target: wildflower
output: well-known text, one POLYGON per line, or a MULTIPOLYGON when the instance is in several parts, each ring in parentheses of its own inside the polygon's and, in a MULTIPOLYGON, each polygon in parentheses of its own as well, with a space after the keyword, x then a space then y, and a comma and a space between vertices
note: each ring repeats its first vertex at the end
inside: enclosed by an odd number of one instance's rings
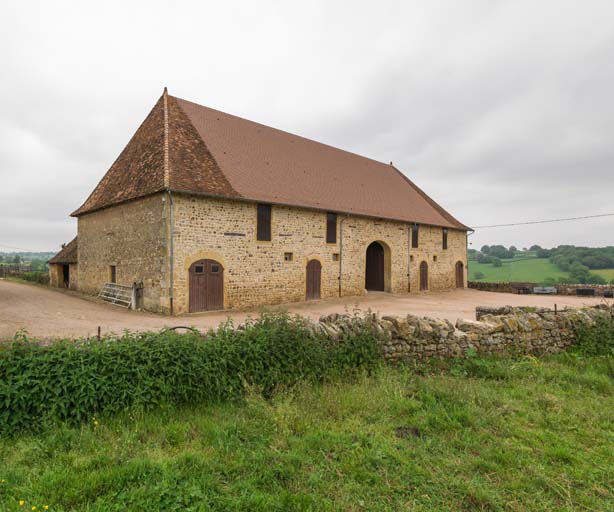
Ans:
POLYGON ((19 506, 24 506, 25 502, 25 500, 19 500, 19 506))
POLYGON ((38 508, 36 506, 32 506, 31 509, 33 511, 34 511, 38 508))
POLYGON ((44 505, 43 508, 44 510, 48 510, 49 508, 49 506, 48 505, 44 505))

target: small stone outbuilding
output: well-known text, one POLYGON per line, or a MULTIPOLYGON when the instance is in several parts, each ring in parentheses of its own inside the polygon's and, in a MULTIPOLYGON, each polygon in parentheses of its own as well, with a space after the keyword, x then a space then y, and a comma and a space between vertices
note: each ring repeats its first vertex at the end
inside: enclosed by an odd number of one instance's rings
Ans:
MULTIPOLYGON (((77 283, 79 291, 95 294, 109 281, 128 286, 139 283, 143 309, 170 314, 250 307, 379 292, 406 294, 466 286, 468 227, 458 221, 404 175, 396 167, 171 96, 166 90, 84 204, 71 215, 78 218, 77 283)), ((68 287, 72 287, 74 270, 69 266, 68 287)))
POLYGON ((48 261, 50 281, 50 286, 72 289, 77 289, 78 275, 78 240, 76 236, 71 242, 62 245, 62 249, 52 258, 48 261))

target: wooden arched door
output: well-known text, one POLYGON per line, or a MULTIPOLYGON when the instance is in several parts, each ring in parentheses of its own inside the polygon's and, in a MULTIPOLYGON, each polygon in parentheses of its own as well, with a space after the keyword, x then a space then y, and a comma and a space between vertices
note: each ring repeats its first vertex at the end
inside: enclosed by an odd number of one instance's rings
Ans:
POLYGON ((455 266, 456 283, 456 287, 459 288, 464 288, 464 266, 463 262, 459 261, 458 261, 455 266))
POLYGON ((205 259, 196 262, 191 265, 189 271, 189 312, 199 312, 223 309, 223 268, 221 264, 215 260, 205 259))
POLYGON ((379 242, 373 242, 367 247, 366 256, 365 283, 365 289, 369 291, 385 291, 384 280, 384 248, 379 242))
POLYGON ((420 265, 420 290, 423 291, 428 290, 428 265, 426 261, 422 261, 420 265))
POLYGON ((309 300, 321 299, 321 263, 317 260, 314 259, 309 261, 306 267, 306 299, 309 300))

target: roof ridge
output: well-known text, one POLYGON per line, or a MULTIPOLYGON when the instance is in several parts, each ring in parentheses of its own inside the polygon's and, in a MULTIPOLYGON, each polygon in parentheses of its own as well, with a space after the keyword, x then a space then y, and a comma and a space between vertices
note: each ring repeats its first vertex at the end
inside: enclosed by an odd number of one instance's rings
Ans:
POLYGON ((169 190, 170 184, 169 152, 170 151, 169 144, 169 129, 168 106, 168 90, 166 86, 164 87, 163 96, 164 120, 164 187, 169 190))
POLYGON ((282 129, 271 126, 249 119, 217 109, 175 96, 171 95, 170 96, 178 100, 179 100, 216 112, 218 112, 226 116, 230 116, 252 124, 260 126, 269 130, 274 130, 281 133, 302 139, 306 141, 330 148, 336 151, 340 151, 350 155, 374 162, 381 165, 388 166, 389 164, 379 160, 348 150, 334 146, 325 142, 323 142, 310 138, 282 129))

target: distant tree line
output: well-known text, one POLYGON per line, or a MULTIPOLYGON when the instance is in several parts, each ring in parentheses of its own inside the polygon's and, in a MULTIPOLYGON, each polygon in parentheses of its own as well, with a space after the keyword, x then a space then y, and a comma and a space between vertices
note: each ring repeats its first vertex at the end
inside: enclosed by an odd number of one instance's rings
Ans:
POLYGON ((43 271, 47 270, 47 262, 53 255, 53 253, 42 252, 40 253, 0 253, 0 265, 11 265, 30 264, 33 271, 43 271))
POLYGON ((557 266, 561 270, 570 274, 570 282, 585 284, 605 284, 606 280, 600 275, 590 272, 592 270, 614 268, 614 246, 598 248, 580 247, 569 245, 563 245, 550 249, 539 249, 537 252, 537 258, 548 258, 550 262, 557 266))
MULTIPOLYGON (((614 246, 598 248, 578 247, 571 245, 562 245, 548 250, 538 245, 533 245, 527 250, 534 253, 537 258, 547 259, 562 271, 569 273, 569 277, 559 278, 558 282, 564 284, 606 284, 607 280, 600 275, 591 272, 591 270, 614 268, 614 246)), ((468 258, 479 263, 489 263, 496 267, 502 266, 501 259, 510 259, 516 257, 518 250, 513 245, 508 248, 502 245, 483 245, 480 251, 473 249, 468 250, 468 258)), ((547 285, 557 282, 549 277, 547 285)))

